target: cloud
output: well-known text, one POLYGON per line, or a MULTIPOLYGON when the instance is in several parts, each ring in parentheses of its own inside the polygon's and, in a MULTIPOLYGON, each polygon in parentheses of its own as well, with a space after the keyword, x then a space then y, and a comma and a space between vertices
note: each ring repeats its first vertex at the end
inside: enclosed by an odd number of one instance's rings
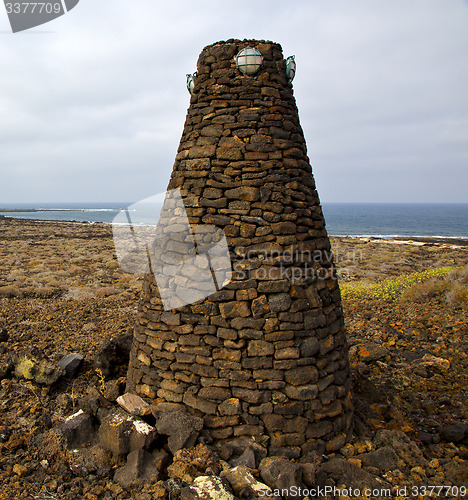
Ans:
POLYGON ((1 166, 0 202, 43 201, 134 201, 164 190, 169 179, 190 99, 185 87, 185 74, 195 70, 198 55, 205 45, 228 38, 266 38, 282 43, 285 55, 295 54, 298 67, 293 86, 318 186, 323 201, 466 201, 468 142, 467 56, 467 2, 428 0, 377 2, 369 0, 328 0, 285 2, 247 2, 242 0, 233 5, 217 1, 173 2, 106 0, 99 2, 80 2, 72 12, 44 26, 53 33, 27 32, 9 35, 6 13, 0 19, 0 138, 1 166))

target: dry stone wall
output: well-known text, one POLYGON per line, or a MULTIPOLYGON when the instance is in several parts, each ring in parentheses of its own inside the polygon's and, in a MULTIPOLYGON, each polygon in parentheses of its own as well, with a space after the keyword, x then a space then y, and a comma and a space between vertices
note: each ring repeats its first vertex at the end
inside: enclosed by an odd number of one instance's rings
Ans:
POLYGON ((342 447, 350 430, 352 413, 347 346, 339 291, 329 242, 290 82, 286 79, 285 62, 280 44, 251 40, 231 40, 207 46, 199 57, 194 91, 168 189, 180 188, 191 225, 215 225, 223 230, 227 238, 234 273, 229 284, 206 299, 168 311, 164 309, 154 277, 148 274, 144 284, 128 374, 128 389, 155 402, 160 408, 171 409, 182 407, 190 413, 204 418, 204 437, 223 446, 248 437, 267 447, 269 454, 297 458, 312 450, 333 451, 342 447), (263 55, 263 65, 254 76, 245 76, 235 67, 234 56, 245 47, 254 47, 263 55))

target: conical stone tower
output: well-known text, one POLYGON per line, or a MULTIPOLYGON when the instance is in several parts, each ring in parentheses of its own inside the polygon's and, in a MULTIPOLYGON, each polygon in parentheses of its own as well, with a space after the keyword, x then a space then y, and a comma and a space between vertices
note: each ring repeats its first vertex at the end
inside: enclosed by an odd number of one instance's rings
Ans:
POLYGON ((144 284, 128 374, 128 390, 154 401, 158 408, 169 410, 182 407, 190 413, 203 417, 205 437, 223 447, 229 441, 250 438, 267 447, 269 454, 297 458, 312 450, 334 451, 343 446, 350 431, 352 414, 347 343, 344 329, 340 295, 328 238, 285 61, 281 46, 271 42, 252 40, 230 40, 207 46, 199 57, 190 106, 168 190, 180 189, 191 227, 215 226, 223 230, 227 240, 232 266, 232 280, 220 290, 196 302, 166 311, 154 275, 148 275, 144 284), (260 68, 237 66, 246 61, 239 52, 247 47, 261 53, 260 68))

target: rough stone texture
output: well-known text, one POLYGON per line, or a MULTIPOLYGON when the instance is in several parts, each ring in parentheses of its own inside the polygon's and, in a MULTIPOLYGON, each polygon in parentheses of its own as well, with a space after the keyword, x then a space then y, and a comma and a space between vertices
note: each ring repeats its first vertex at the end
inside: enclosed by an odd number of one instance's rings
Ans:
POLYGON ((458 462, 449 462, 445 467, 445 476, 448 481, 455 485, 462 486, 466 486, 466 482, 468 477, 468 463, 466 462, 456 463, 458 462))
POLYGON ((151 408, 149 404, 140 397, 130 393, 127 393, 123 395, 116 398, 116 402, 127 412, 132 415, 139 416, 143 416, 151 414, 151 408))
POLYGON ((235 467, 240 466, 244 466, 254 470, 257 466, 257 462, 255 454, 253 447, 249 446, 242 454, 239 458, 232 460, 231 464, 235 467))
POLYGON ((54 428, 54 432, 61 436, 65 444, 68 449, 76 448, 91 444, 95 438, 95 428, 92 417, 81 410, 69 417, 61 424, 54 428))
POLYGON ((157 433, 156 429, 145 422, 124 412, 123 410, 116 409, 111 411, 101 420, 101 424, 99 430, 99 440, 102 447, 109 450, 116 455, 125 455, 132 451, 140 449, 148 449, 157 437, 157 433))
POLYGON ((0 380, 2 380, 8 377, 11 372, 14 368, 14 366, 12 361, 8 356, 7 358, 0 361, 0 380))
POLYGON ((361 460, 363 466, 369 467, 373 467, 382 471, 393 470, 397 468, 398 464, 398 457, 393 448, 387 446, 377 450, 362 454, 356 456, 357 459, 361 460))
POLYGON ((75 353, 70 353, 62 358, 57 365, 65 370, 67 377, 72 378, 77 374, 85 358, 81 354, 75 353))
POLYGON ((8 341, 9 337, 9 334, 6 329, 0 327, 0 342, 4 342, 8 341))
POLYGON ((273 490, 282 490, 284 498, 287 500, 293 499, 298 496, 295 493, 294 489, 300 490, 300 489, 304 490, 305 486, 302 479, 302 470, 300 466, 284 458, 276 457, 266 457, 260 464, 259 470, 262 478, 267 485, 273 490))
POLYGON ((299 463, 299 465, 302 471, 302 480, 308 487, 312 487, 316 485, 317 481, 317 475, 321 464, 323 455, 321 455, 316 451, 310 453, 304 458, 305 462, 299 463))
POLYGON ((247 450, 252 450, 254 453, 256 466, 267 456, 267 451, 266 447, 259 443, 266 441, 268 438, 264 437, 262 438, 258 436, 240 436, 226 442, 217 442, 217 451, 220 457, 224 460, 229 460, 231 464, 235 466, 234 461, 241 458, 247 450))
POLYGON ((235 500, 235 498, 231 492, 227 490, 219 477, 215 476, 198 476, 193 482, 193 483, 181 492, 181 500, 235 500))
POLYGON ((468 425, 463 424, 460 423, 448 425, 442 428, 440 432, 441 437, 446 441, 457 443, 462 441, 466 438, 468 438, 468 425))
POLYGON ((363 491, 367 488, 371 490, 376 490, 391 489, 391 485, 378 477, 373 475, 357 466, 345 460, 339 458, 335 458, 321 465, 319 476, 319 485, 324 487, 326 478, 333 478, 338 485, 347 485, 345 487, 363 491))
POLYGON ((271 489, 266 485, 257 480, 253 475, 251 470, 245 466, 238 466, 222 472, 220 476, 229 482, 236 496, 240 498, 271 498, 278 500, 278 497, 272 493, 271 489))
POLYGON ((122 394, 125 388, 126 380, 125 376, 120 378, 107 381, 104 394, 105 398, 111 402, 115 402, 122 394))
MULTIPOLYGON (((144 283, 128 373, 127 390, 158 402, 182 405, 186 411, 204 419, 203 438, 221 443, 253 435, 259 444, 268 446, 268 454, 297 458, 313 450, 336 451, 349 435, 352 416, 347 345, 339 290, 329 242, 292 90, 285 76, 285 62, 280 44, 251 40, 230 40, 207 46, 199 57, 194 91, 168 189, 180 189, 192 228, 203 229, 203 224, 214 225, 223 230, 227 238, 233 270, 231 282, 215 294, 192 304, 165 311, 154 276, 148 275, 144 283), (256 75, 246 77, 237 70, 233 59, 236 53, 247 46, 257 47, 265 60, 256 75), (299 415, 302 419, 298 428, 293 424, 299 415)), ((177 278, 179 284, 188 278, 207 275, 195 267, 177 278)), ((171 250, 184 253, 184 238, 171 242, 171 250)), ((172 223, 168 212, 164 223, 172 223)))
POLYGON ((410 467, 422 466, 427 462, 421 450, 403 431, 397 430, 388 430, 384 429, 379 431, 376 435, 373 441, 376 447, 380 448, 383 447, 389 447, 393 449, 400 459, 401 459, 410 467))
POLYGON ((100 349, 96 351, 94 358, 95 367, 100 370, 105 377, 112 375, 120 365, 127 364, 129 360, 130 352, 133 340, 133 331, 129 330, 128 332, 118 335, 117 335, 106 341, 100 349))
POLYGON ((203 420, 197 417, 192 416, 182 411, 171 412, 163 413, 156 423, 156 428, 160 434, 169 436, 168 443, 170 451, 174 454, 182 448, 188 448, 194 445, 203 426, 203 420))
POLYGON ((145 483, 158 481, 161 475, 157 468, 153 466, 151 454, 141 449, 132 452, 128 455, 126 465, 115 472, 114 479, 118 483, 125 488, 133 487, 145 483))
POLYGON ((187 483, 191 483, 196 477, 205 475, 210 473, 218 474, 221 470, 221 465, 218 456, 214 453, 205 445, 200 444, 193 448, 182 449, 175 453, 172 464, 167 468, 167 473, 170 478, 177 478, 187 483))
POLYGON ((350 358, 355 358, 366 363, 372 363, 384 357, 389 354, 388 349, 373 342, 364 342, 351 346, 349 354, 350 358))

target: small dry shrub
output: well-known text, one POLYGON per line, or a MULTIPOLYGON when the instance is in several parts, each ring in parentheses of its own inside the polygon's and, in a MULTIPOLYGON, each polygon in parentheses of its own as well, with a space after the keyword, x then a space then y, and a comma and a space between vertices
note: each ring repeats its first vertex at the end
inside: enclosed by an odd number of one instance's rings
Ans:
POLYGON ((457 282, 463 284, 468 284, 468 266, 466 266, 460 270, 457 278, 457 282))
POLYGON ((46 286, 56 288, 60 288, 61 284, 62 283, 55 278, 56 277, 48 276, 43 276, 42 278, 43 280, 46 284, 46 286))
POLYGON ((25 264, 31 267, 35 267, 43 264, 43 261, 39 259, 33 259, 25 264))
POLYGON ((446 281, 436 280, 430 280, 420 283, 416 283, 402 293, 400 300, 405 303, 418 302, 422 300, 429 300, 437 297, 441 297, 444 292, 448 289, 448 285, 446 281))
POLYGON ((119 268, 119 264, 117 260, 111 260, 106 263, 108 268, 112 269, 116 269, 119 268))
POLYGON ((67 274, 70 276, 77 276, 85 273, 85 270, 81 267, 79 266, 73 265, 69 267, 68 270, 67 274))
POLYGON ((15 268, 10 270, 8 277, 9 280, 15 280, 21 278, 23 278, 25 274, 25 272, 23 269, 19 269, 15 268))
POLYGON ((4 286, 0 287, 0 298, 8 298, 19 297, 23 297, 23 293, 21 289, 18 287, 14 285, 6 285, 8 286, 4 286))
POLYGON ((94 292, 93 289, 86 287, 81 287, 77 288, 70 288, 64 296, 65 299, 82 300, 90 299, 94 296, 94 292))
POLYGON ((446 295, 446 299, 449 304, 456 307, 460 307, 467 308, 468 306, 468 286, 460 283, 456 283, 451 290, 448 291, 446 295))
POLYGON ((24 289, 24 295, 27 297, 41 298, 43 299, 52 298, 56 298, 60 296, 64 293, 64 290, 58 287, 46 286, 39 287, 35 286, 29 286, 24 289))
POLYGON ((96 291, 95 296, 101 298, 108 297, 114 295, 121 294, 122 290, 117 288, 111 287, 105 287, 96 291))
POLYGON ((464 284, 468 284, 468 266, 463 266, 465 267, 458 268, 449 273, 447 277, 447 280, 453 283, 457 282, 460 283, 464 284))
POLYGON ((83 263, 85 259, 82 257, 75 257, 77 258, 73 258, 68 261, 72 264, 83 264, 83 263))
POLYGON ((123 285, 123 286, 127 285, 134 280, 134 276, 132 275, 127 274, 127 275, 120 276, 118 279, 119 283, 123 285))

